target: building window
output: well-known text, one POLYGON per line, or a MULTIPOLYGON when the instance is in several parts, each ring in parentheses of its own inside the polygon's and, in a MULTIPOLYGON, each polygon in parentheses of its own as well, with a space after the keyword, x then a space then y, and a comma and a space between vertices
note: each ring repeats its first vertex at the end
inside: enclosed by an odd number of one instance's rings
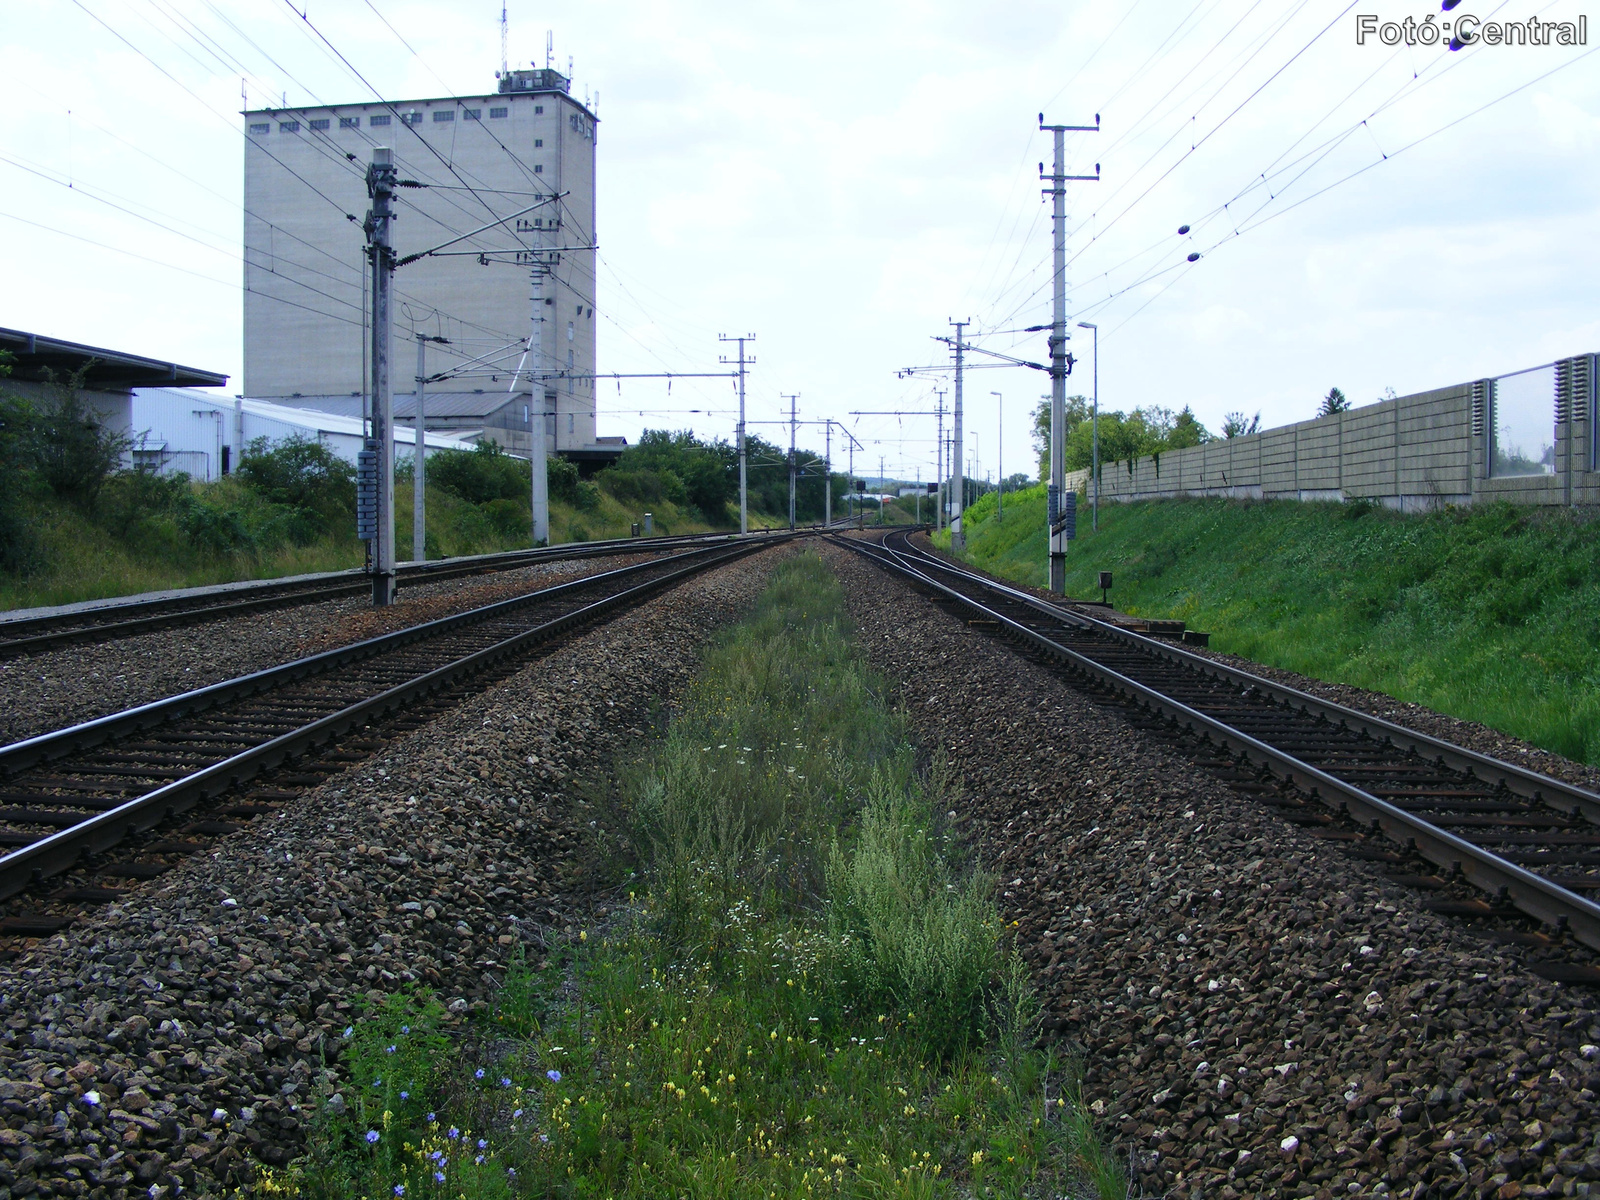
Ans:
POLYGON ((287 133, 299 132, 300 125, 298 121, 284 121, 279 124, 280 132, 287 133))
POLYGON ((455 114, 453 110, 437 110, 432 113, 432 119, 434 123, 454 122, 455 114))
POLYGON ((389 126, 392 118, 388 115, 373 115, 368 120, 369 126, 376 127, 389 126))
POLYGON ((534 169, 534 174, 542 174, 543 168, 543 164, 535 164, 534 169))
POLYGON ((415 126, 422 123, 422 114, 418 112, 414 112, 406 114, 402 114, 401 119, 403 124, 415 126))
POLYGON ((314 119, 309 122, 309 128, 313 131, 325 131, 329 129, 330 125, 330 119, 314 119))
POLYGON ((248 131, 252 134, 266 134, 270 132, 270 123, 251 123, 248 131))
POLYGON ((470 121, 481 120, 481 116, 482 112, 481 108, 465 108, 463 111, 463 119, 470 121))
POLYGON ((542 148, 544 143, 542 138, 535 138, 534 141, 534 148, 542 148))
POLYGON ((490 107, 489 114, 491 119, 502 119, 508 117, 508 107, 490 107))
POLYGON ((339 128, 344 129, 352 129, 360 127, 360 117, 341 117, 339 120, 339 128))
POLYGON ((567 367, 569 371, 573 370, 575 365, 575 355, 573 350, 569 349, 567 353, 567 367))
POLYGON ((534 110, 534 115, 542 115, 544 111, 543 105, 535 105, 534 110))

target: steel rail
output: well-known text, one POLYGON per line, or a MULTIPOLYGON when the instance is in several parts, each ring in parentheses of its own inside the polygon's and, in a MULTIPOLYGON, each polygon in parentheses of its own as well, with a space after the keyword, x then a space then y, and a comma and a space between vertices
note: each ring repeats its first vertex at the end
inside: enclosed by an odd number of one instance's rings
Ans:
MULTIPOLYGON (((666 564, 710 554, 716 548, 702 548, 573 580, 461 613, 454 614, 268 668, 0 747, 0 779, 66 754, 93 747, 113 738, 304 678, 316 676, 414 642, 424 641, 459 627, 479 623, 504 613, 666 564)), ((752 545, 751 550, 771 543, 766 541, 752 545)))
MULTIPOLYGON (((737 545, 706 558, 706 550, 679 555, 676 559, 700 558, 668 573, 618 591, 350 705, 338 711, 248 749, 0 857, 0 900, 13 895, 45 878, 72 868, 82 855, 100 852, 234 787, 263 770, 332 741, 349 730, 449 686, 489 666, 639 600, 693 575, 748 555, 774 543, 770 540, 737 545)), ((614 578, 660 564, 641 564, 577 583, 593 583, 595 578, 614 578)), ((570 584, 544 590, 543 597, 572 588, 570 584)), ((132 712, 148 713, 158 705, 148 705, 132 712)), ((394 634, 368 642, 391 642, 394 634)), ((433 622, 416 629, 440 626, 446 622, 433 622)), ((244 678, 258 681, 266 672, 244 678)), ((21 742, 7 751, 31 744, 21 742)))
POLYGON ((941 569, 1013 600, 1024 603, 1052 619, 1076 623, 1169 662, 1242 687, 1251 687, 1292 709, 1323 718, 1394 746, 1495 784, 1502 784, 1511 792, 1600 825, 1600 794, 1305 692, 1123 628, 1082 612, 1050 604, 1028 593, 974 573, 919 550, 901 551, 885 547, 887 553, 905 555, 914 561, 941 569))
MULTIPOLYGON (((365 594, 371 588, 368 574, 357 569, 279 580, 248 581, 221 591, 202 589, 22 617, 0 617, 0 659, 23 656, 75 644, 103 641, 230 616, 365 594)), ((689 534, 647 539, 617 539, 403 564, 399 568, 401 586, 518 569, 526 566, 702 544, 721 544, 741 539, 770 540, 775 534, 762 530, 751 534, 689 534)))
MULTIPOLYGON (((1096 661, 942 583, 901 558, 910 558, 886 547, 870 546, 848 538, 838 542, 881 566, 983 615, 1004 631, 1047 655, 1107 684, 1145 708, 1233 752, 1252 759, 1330 808, 1344 811, 1448 871, 1458 873, 1479 888, 1507 900, 1529 916, 1566 931, 1589 948, 1600 950, 1600 906, 1324 771, 1096 661)), ((998 584, 995 588, 1028 600, 1061 621, 1091 621, 1080 614, 1069 614, 998 584)), ((991 582, 957 568, 954 572, 973 582, 987 585, 991 582)))

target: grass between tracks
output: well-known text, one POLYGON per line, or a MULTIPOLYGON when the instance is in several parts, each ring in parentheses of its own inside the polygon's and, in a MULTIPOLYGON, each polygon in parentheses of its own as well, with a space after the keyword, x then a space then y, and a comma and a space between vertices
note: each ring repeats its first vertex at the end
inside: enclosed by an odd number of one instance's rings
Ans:
POLYGON ((535 967, 518 959, 467 1064, 460 1068, 439 1034, 441 1012, 423 996, 398 996, 351 1027, 344 1059, 349 1081, 336 1116, 325 1103, 309 1155, 266 1189, 323 1197, 559 1196, 753 1198, 1125 1195, 1121 1173, 1097 1145, 1070 1067, 1034 1044, 1038 1006, 992 900, 992 881, 965 861, 942 820, 961 788, 938 760, 919 775, 905 725, 852 651, 838 584, 814 555, 779 568, 753 616, 708 653, 701 676, 658 750, 622 775, 611 845, 624 868, 626 902, 535 967))
MULTIPOLYGON (((1198 499, 1102 505, 1098 535, 1080 505, 1077 540, 1068 556, 1067 592, 1097 597, 1096 571, 1114 571, 1113 602, 1132 614, 1176 618, 1212 633, 1212 647, 1317 678, 1361 686, 1498 729, 1577 760, 1600 765, 1600 526, 1591 515, 1498 504, 1406 516, 1362 503, 1241 502, 1198 499)), ((1005 522, 997 521, 992 496, 970 509, 968 559, 993 573, 1045 586, 1044 489, 1036 488, 1005 497, 1005 522)))

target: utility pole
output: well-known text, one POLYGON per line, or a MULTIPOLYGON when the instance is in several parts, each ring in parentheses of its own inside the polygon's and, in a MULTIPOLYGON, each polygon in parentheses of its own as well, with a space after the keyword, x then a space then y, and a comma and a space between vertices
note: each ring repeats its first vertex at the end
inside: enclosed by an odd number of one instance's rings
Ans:
POLYGON ((530 335, 533 352, 532 385, 529 396, 531 542, 535 548, 549 543, 549 512, 546 438, 548 433, 546 406, 550 401, 550 374, 545 355, 545 314, 544 281, 547 270, 544 252, 544 220, 535 222, 533 264, 530 270, 532 326, 530 335))
MULTIPOLYGON (((850 478, 848 495, 852 497, 856 496, 856 481, 853 466, 853 456, 856 445, 853 437, 849 451, 849 472, 850 478)), ((854 509, 859 529, 860 507, 859 501, 852 499, 852 506, 854 509)))
POLYGON ((784 396, 780 393, 780 398, 788 398, 791 403, 790 431, 791 435, 788 459, 789 473, 789 503, 788 507, 789 527, 792 532, 796 526, 796 493, 797 471, 796 446, 796 406, 798 394, 784 396))
POLYGON ((884 487, 885 483, 884 470, 884 457, 880 454, 880 485, 879 489, 880 509, 880 526, 885 525, 884 514, 884 487))
POLYGON ((391 244, 392 200, 397 178, 390 147, 374 147, 366 178, 371 205, 364 223, 371 276, 372 312, 371 341, 372 379, 372 436, 368 447, 374 458, 376 489, 371 547, 372 600, 375 607, 387 606, 395 600, 395 576, 393 396, 391 382, 391 292, 396 260, 391 244))
POLYGON ((824 482, 824 519, 823 526, 826 530, 831 524, 831 431, 833 422, 830 417, 825 424, 825 454, 823 478, 824 482))
POLYGON ((1093 176, 1069 176, 1065 174, 1064 134, 1069 131, 1099 131, 1100 119, 1097 113, 1094 126, 1046 125, 1040 112, 1038 128, 1054 133, 1053 173, 1046 177, 1041 163, 1039 176, 1052 184, 1044 193, 1053 197, 1053 308, 1050 338, 1051 415, 1050 438, 1051 480, 1048 488, 1049 552, 1049 589, 1064 594, 1067 540, 1064 518, 1064 456, 1066 379, 1073 363, 1067 349, 1065 270, 1065 244, 1066 232, 1065 183, 1070 180, 1099 180, 1099 164, 1093 176))
POLYGON ((951 550, 958 553, 965 548, 965 542, 962 515, 964 507, 963 450, 963 381, 964 347, 963 332, 969 321, 957 322, 952 321, 956 331, 954 342, 955 366, 953 425, 953 491, 956 496, 956 505, 951 524, 951 550))
MULTIPOLYGON (((746 395, 746 365, 755 361, 753 357, 747 358, 745 352, 745 342, 755 340, 754 333, 736 337, 730 337, 719 334, 719 342, 736 342, 738 347, 738 391, 739 415, 736 435, 739 475, 740 534, 748 533, 746 423, 745 409, 746 395)), ((718 359, 725 364, 730 361, 724 356, 718 359)))
POLYGON ((936 389, 937 405, 936 492, 937 505, 936 522, 936 532, 944 528, 948 504, 948 499, 945 493, 945 445, 943 419, 945 390, 936 389))
POLYGON ((424 396, 426 379, 425 358, 425 343, 451 344, 447 338, 426 335, 419 331, 415 335, 417 342, 417 372, 415 380, 413 538, 413 561, 421 562, 426 560, 425 539, 426 510, 425 505, 425 411, 424 396))

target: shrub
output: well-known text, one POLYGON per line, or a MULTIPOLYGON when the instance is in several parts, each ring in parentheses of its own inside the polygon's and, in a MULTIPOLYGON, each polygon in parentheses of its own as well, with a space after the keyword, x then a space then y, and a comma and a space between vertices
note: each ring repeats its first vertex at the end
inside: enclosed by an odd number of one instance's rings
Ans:
POLYGON ((126 436, 107 429, 81 398, 80 391, 89 364, 64 381, 48 375, 45 400, 30 409, 24 434, 26 459, 39 478, 57 497, 87 512, 131 443, 126 436))
POLYGON ((493 439, 481 442, 471 451, 441 450, 428 457, 426 468, 428 483, 450 491, 471 503, 484 504, 496 500, 508 500, 529 496, 531 487, 530 469, 527 461, 508 456, 493 439))
POLYGON ((282 524, 286 537, 298 544, 305 544, 323 534, 344 530, 353 522, 355 503, 355 470, 349 463, 315 440, 296 435, 272 446, 265 437, 252 440, 235 475, 238 481, 269 503, 293 510, 282 524))

